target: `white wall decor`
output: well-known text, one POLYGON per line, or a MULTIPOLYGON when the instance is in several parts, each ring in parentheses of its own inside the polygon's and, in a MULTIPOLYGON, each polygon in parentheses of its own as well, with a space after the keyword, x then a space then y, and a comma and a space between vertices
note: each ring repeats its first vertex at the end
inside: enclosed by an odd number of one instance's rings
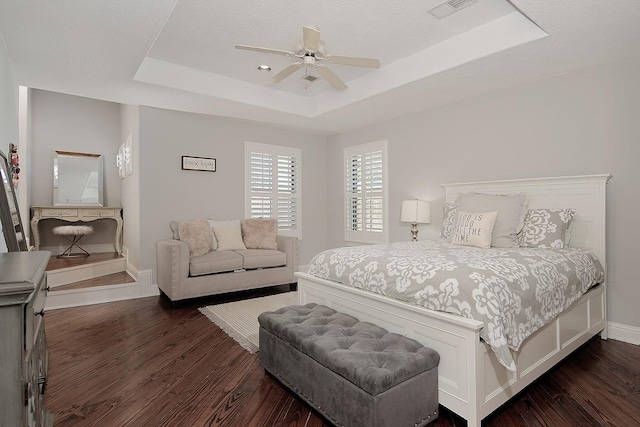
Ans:
POLYGON ((129 134, 128 138, 124 144, 123 156, 124 169, 124 173, 126 176, 131 175, 133 171, 132 158, 133 151, 132 148, 132 134, 129 134))

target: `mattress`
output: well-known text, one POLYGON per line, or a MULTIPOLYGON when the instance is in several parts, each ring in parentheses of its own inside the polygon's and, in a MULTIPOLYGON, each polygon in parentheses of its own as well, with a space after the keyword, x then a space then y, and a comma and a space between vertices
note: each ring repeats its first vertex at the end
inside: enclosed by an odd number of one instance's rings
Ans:
POLYGON ((428 309, 446 312, 484 322, 480 336, 494 351, 499 361, 509 370, 515 371, 515 362, 511 350, 517 351, 527 337, 551 321, 575 302, 592 287, 604 281, 604 268, 591 250, 576 248, 554 249, 526 248, 479 248, 454 245, 442 239, 428 241, 395 243, 331 249, 317 254, 309 264, 308 273, 314 276, 393 298, 428 309))

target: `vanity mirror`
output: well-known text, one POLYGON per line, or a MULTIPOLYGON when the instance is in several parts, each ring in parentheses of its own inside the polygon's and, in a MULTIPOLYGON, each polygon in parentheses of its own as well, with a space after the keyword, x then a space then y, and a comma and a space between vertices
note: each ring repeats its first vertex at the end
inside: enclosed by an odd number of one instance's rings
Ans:
POLYGON ((103 155, 62 151, 55 151, 53 165, 53 205, 58 206, 73 206, 80 205, 103 206, 103 155))
POLYGON ((0 150, 0 225, 2 229, 7 249, 9 252, 28 251, 22 222, 14 189, 13 182, 9 166, 8 160, 4 153, 0 150))

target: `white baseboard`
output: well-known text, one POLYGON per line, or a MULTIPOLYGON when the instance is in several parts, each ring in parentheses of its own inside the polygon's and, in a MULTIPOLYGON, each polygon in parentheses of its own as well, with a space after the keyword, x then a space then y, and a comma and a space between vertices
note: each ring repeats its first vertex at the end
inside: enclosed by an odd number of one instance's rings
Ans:
POLYGON ((617 340, 629 343, 636 345, 640 345, 640 327, 636 327, 608 321, 607 326, 608 338, 617 340))
POLYGON ((122 284, 92 287, 88 288, 56 291, 49 292, 47 298, 46 309, 49 310, 88 305, 132 299, 161 295, 157 284, 151 284, 151 270, 144 270, 137 273, 138 278, 137 282, 122 284))

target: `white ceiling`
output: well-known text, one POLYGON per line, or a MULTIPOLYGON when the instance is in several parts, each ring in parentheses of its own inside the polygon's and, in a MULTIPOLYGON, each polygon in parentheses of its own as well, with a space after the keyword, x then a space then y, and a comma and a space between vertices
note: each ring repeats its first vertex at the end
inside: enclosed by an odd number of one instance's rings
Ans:
POLYGON ((391 2, 387 0, 281 0, 277 2, 224 0, 0 0, 0 35, 4 41, 13 70, 20 85, 133 105, 144 105, 261 121, 329 135, 495 90, 634 55, 640 55, 640 0, 512 0, 480 0, 440 21, 426 12, 443 0, 391 2), (292 51, 302 40, 302 26, 317 26, 329 54, 376 58, 381 62, 380 70, 329 64, 330 68, 350 87, 338 92, 321 79, 308 86, 299 78, 306 72, 303 68, 277 85, 267 83, 270 77, 293 62, 295 58, 234 49, 236 43, 292 51), (269 64, 274 69, 268 73, 257 71, 257 64, 269 64))

